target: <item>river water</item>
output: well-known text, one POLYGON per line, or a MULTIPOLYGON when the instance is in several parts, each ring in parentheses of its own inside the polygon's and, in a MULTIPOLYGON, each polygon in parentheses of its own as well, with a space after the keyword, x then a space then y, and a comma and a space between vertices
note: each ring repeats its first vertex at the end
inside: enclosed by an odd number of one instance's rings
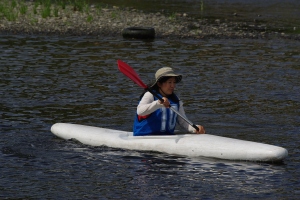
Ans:
POLYGON ((253 198, 268 199, 296 199, 299 195, 299 176, 300 168, 299 141, 300 119, 299 112, 300 42, 292 40, 230 40, 213 39, 197 41, 193 40, 157 40, 150 42, 117 38, 108 38, 2 35, 0 39, 0 91, 1 95, 0 154, 0 198, 41 199, 168 199, 227 199, 238 198, 249 199, 253 198), (183 81, 177 87, 177 92, 185 104, 186 113, 191 121, 205 126, 208 133, 223 136, 266 143, 281 146, 288 149, 290 155, 282 164, 227 161, 201 158, 190 158, 151 152, 130 151, 105 147, 89 147, 74 141, 66 141, 56 138, 50 131, 51 125, 57 122, 68 122, 131 131, 134 113, 141 90, 117 70, 117 58, 127 62, 137 71, 145 82, 152 82, 155 71, 161 66, 170 66, 183 75, 183 81))

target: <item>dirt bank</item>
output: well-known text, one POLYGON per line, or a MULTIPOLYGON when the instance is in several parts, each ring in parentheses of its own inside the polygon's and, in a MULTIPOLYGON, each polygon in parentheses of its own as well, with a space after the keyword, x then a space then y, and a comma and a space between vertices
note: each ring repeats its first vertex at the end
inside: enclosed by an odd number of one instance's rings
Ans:
POLYGON ((0 34, 44 34, 49 35, 53 34, 58 35, 84 35, 107 36, 114 36, 121 35, 121 32, 124 28, 133 26, 154 27, 156 32, 156 37, 161 38, 168 38, 172 37, 179 38, 194 38, 198 39, 205 38, 259 38, 282 37, 286 38, 299 39, 300 35, 291 35, 270 31, 266 25, 241 23, 216 20, 212 23, 205 19, 194 19, 190 18, 183 13, 177 13, 167 16, 160 13, 145 13, 134 9, 85 4, 81 7, 78 5, 47 5, 42 3, 32 2, 22 2, 17 3, 13 8, 7 3, 2 10, 0 5, 0 34))

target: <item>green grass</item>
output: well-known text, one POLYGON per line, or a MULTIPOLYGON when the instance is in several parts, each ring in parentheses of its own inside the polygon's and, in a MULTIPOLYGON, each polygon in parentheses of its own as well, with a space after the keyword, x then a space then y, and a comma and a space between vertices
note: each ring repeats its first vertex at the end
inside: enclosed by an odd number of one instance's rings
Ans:
POLYGON ((87 20, 87 22, 91 22, 93 19, 92 15, 88 15, 87 20))
POLYGON ((39 6, 39 2, 37 1, 35 1, 34 4, 33 10, 34 14, 37 14, 37 7, 39 6))
POLYGON ((40 1, 40 5, 42 5, 44 7, 50 7, 51 9, 52 2, 51 4, 51 0, 46 0, 42 1, 42 0, 40 1))
POLYGON ((42 0, 40 2, 42 7, 41 14, 42 18, 46 18, 51 16, 51 4, 52 6, 51 0, 46 0, 42 1, 42 0))
POLYGON ((119 13, 118 13, 115 11, 114 10, 111 14, 111 18, 114 19, 120 18, 119 17, 119 13))
MULTIPOLYGON (((95 18, 91 12, 90 1, 88 0, 35 0, 30 2, 32 6, 30 10, 29 3, 27 0, 0 0, 0 19, 5 19, 9 21, 15 21, 21 16, 25 15, 29 17, 34 21, 36 21, 32 19, 36 17, 37 14, 43 18, 54 17, 59 17, 59 13, 63 10, 68 13, 75 12, 80 12, 88 14, 86 18, 88 22, 92 22, 95 18)), ((96 3, 94 9, 96 13, 94 14, 98 15, 100 14, 104 5, 101 3, 96 3)), ((111 15, 113 19, 120 17, 118 11, 113 11, 111 15)))
POLYGON ((1 1, 0 4, 0 16, 2 12, 3 13, 5 9, 5 7, 2 3, 1 1))
POLYGON ((204 3, 202 0, 200 3, 200 11, 201 19, 203 17, 204 9, 204 3))
POLYGON ((55 3, 56 5, 60 6, 63 10, 66 9, 67 2, 63 0, 58 1, 60 0, 56 0, 55 3))
POLYGON ((16 21, 16 20, 18 17, 18 13, 15 8, 17 7, 17 2, 15 0, 9 1, 5 0, 0 2, 0 17, 3 18, 4 18, 9 21, 16 21))
POLYGON ((53 13, 54 11, 54 16, 57 17, 58 17, 59 9, 55 4, 54 8, 53 13))
POLYGON ((171 13, 169 16, 170 21, 171 20, 175 20, 176 18, 176 13, 171 13))
POLYGON ((200 3, 200 10, 202 14, 204 10, 204 2, 202 0, 200 3))
POLYGON ((23 16, 24 15, 27 13, 28 8, 24 1, 21 1, 20 4, 20 12, 23 16))
POLYGON ((9 21, 16 21, 16 20, 18 17, 18 13, 15 12, 11 9, 13 8, 10 8, 6 9, 3 13, 5 18, 9 21))
POLYGON ((85 0, 74 0, 73 4, 74 8, 74 12, 75 11, 83 12, 87 6, 88 8, 89 6, 89 1, 85 0))
POLYGON ((51 8, 49 7, 44 7, 41 12, 41 14, 42 18, 46 18, 51 16, 51 8))
POLYGON ((11 8, 14 9, 17 5, 17 4, 16 0, 12 0, 11 3, 11 8))

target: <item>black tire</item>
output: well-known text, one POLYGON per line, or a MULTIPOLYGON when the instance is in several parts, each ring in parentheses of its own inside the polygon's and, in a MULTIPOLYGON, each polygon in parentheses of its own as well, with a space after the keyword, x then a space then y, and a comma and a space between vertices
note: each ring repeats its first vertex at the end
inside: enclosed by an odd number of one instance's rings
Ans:
POLYGON ((122 35, 125 38, 147 39, 154 39, 155 37, 155 32, 154 28, 150 27, 129 27, 124 29, 123 28, 122 35))

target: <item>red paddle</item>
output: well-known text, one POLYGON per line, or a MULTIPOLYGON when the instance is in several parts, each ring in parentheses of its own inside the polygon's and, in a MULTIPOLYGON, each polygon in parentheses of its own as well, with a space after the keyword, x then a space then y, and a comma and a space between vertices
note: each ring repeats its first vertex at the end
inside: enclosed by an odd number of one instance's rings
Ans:
MULTIPOLYGON (((135 72, 133 68, 132 68, 126 63, 120 60, 117 61, 119 70, 126 76, 128 77, 135 83, 141 87, 145 89, 155 96, 156 97, 161 101, 163 102, 163 99, 156 93, 149 88, 147 87, 149 86, 145 85, 139 77, 137 73, 135 72)), ((179 112, 172 107, 168 107, 173 111, 188 123, 192 126, 198 131, 199 131, 199 128, 185 117, 186 116, 181 115, 179 112)))

